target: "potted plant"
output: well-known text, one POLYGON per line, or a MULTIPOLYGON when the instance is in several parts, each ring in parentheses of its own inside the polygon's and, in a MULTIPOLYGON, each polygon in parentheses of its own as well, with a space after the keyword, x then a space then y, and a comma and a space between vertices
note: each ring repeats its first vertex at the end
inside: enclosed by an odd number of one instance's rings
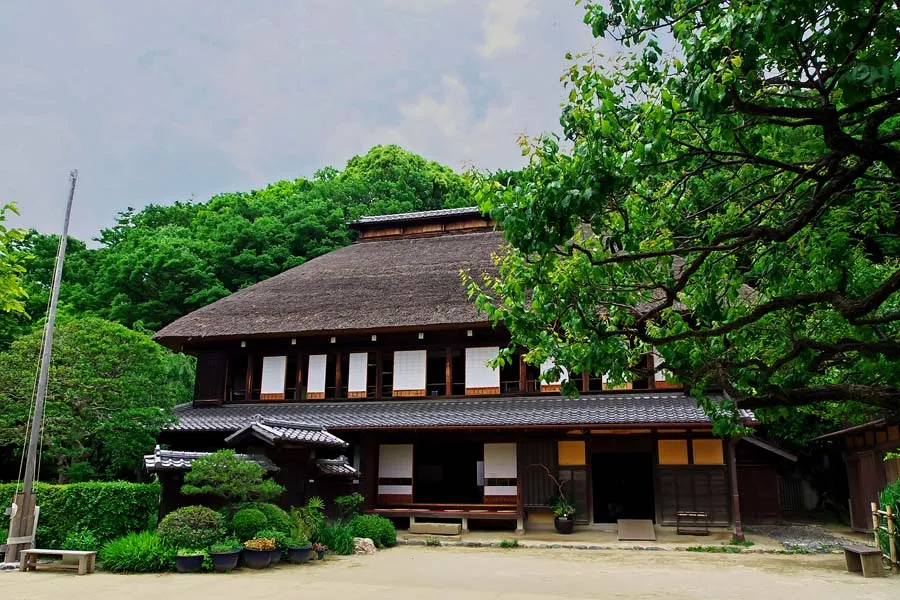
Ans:
POLYGON ((286 552, 287 548, 286 539, 287 541, 287 536, 280 531, 272 529, 267 529, 258 531, 255 537, 260 538, 272 539, 275 546, 273 550, 270 565, 278 564, 281 560, 283 552, 286 552))
POLYGON ((289 537, 285 540, 287 557, 288 561, 295 564, 299 564, 308 561, 310 557, 312 548, 309 539, 302 535, 289 537))
POLYGON ((237 567, 242 548, 241 543, 236 539, 230 538, 211 545, 209 553, 211 557, 214 571, 219 572, 229 572, 237 567))
POLYGON ((557 532, 561 534, 571 534, 574 528, 576 509, 575 505, 567 498, 562 483, 553 475, 548 467, 540 462, 529 466, 542 468, 557 488, 557 494, 548 501, 548 505, 554 516, 554 525, 557 532))
POLYGON ((318 542, 312 545, 312 549, 316 554, 318 560, 323 560, 328 547, 318 542))
POLYGON ((247 567, 254 569, 262 569, 268 567, 271 561, 273 552, 276 548, 274 539, 256 537, 243 543, 243 550, 242 554, 244 563, 247 567))
POLYGON ((206 555, 205 551, 201 549, 186 549, 182 548, 177 550, 176 559, 176 570, 180 573, 194 573, 199 571, 202 567, 204 559, 206 555))

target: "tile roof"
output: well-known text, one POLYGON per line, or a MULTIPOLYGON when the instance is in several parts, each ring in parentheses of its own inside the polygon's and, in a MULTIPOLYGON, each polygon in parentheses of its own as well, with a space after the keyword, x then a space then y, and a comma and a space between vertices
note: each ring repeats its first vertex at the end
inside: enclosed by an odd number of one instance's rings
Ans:
MULTIPOLYGON (((210 455, 210 452, 177 451, 171 450, 162 450, 158 444, 152 454, 144 455, 144 467, 148 472, 189 470, 193 461, 199 458, 210 455)), ((259 455, 236 454, 238 457, 256 462, 269 471, 278 471, 279 469, 274 463, 265 456, 259 455)))
POLYGON ((259 414, 254 414, 247 423, 225 439, 226 443, 231 443, 242 437, 249 435, 263 440, 271 444, 283 442, 301 443, 316 446, 344 448, 348 446, 347 442, 328 432, 323 426, 294 420, 271 418, 265 418, 259 414))
MULTIPOLYGON (((330 402, 238 404, 215 407, 193 407, 185 404, 176 408, 177 422, 167 428, 171 431, 234 431, 246 427, 258 418, 320 423, 330 429, 348 430, 390 428, 497 427, 621 425, 688 424, 709 424, 709 420, 694 398, 679 392, 660 392, 648 391, 644 393, 606 393, 572 398, 561 396, 541 396, 423 400, 395 400, 360 402, 330 402)), ((752 411, 742 411, 742 418, 749 422, 755 420, 752 411)))
POLYGON ((358 477, 359 473, 348 461, 345 456, 341 456, 335 459, 317 459, 315 462, 316 466, 320 472, 326 475, 330 475, 352 477, 358 477))
POLYGON ((423 220, 453 216, 481 215, 482 213, 478 207, 464 207, 460 208, 440 209, 396 214, 364 216, 350 223, 352 225, 364 225, 368 224, 423 220))

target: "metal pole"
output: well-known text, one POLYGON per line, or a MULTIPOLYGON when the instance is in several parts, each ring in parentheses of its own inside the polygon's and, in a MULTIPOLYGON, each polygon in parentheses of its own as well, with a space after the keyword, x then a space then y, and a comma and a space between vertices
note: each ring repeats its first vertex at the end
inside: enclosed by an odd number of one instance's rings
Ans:
MULTIPOLYGON (((18 495, 20 509, 12 518, 9 533, 9 538, 32 535, 22 530, 24 525, 33 523, 32 515, 23 513, 34 510, 33 487, 37 464, 37 451, 43 419, 44 406, 48 381, 56 315, 71 213, 77 176, 77 171, 70 171, 70 187, 65 214, 62 233, 59 244, 45 332, 41 355, 40 370, 35 400, 34 411, 28 441, 23 482, 22 494, 18 495)), ((20 544, 9 544, 5 559, 8 563, 17 559, 20 544)))

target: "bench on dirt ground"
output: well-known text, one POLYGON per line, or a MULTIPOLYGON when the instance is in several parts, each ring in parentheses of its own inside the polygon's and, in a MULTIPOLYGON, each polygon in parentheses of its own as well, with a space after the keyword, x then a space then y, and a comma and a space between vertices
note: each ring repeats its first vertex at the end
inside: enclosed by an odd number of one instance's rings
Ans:
POLYGON ((20 551, 20 571, 36 570, 40 565, 41 569, 56 570, 77 570, 78 575, 93 573, 96 559, 96 552, 92 551, 58 550, 50 549, 28 549, 20 551), (58 562, 38 563, 38 559, 43 556, 48 557, 77 557, 77 563, 58 562))
POLYGON ((848 571, 852 573, 857 572, 861 572, 864 577, 884 577, 884 569, 882 559, 882 553, 880 549, 856 544, 852 544, 844 546, 844 553, 848 571))

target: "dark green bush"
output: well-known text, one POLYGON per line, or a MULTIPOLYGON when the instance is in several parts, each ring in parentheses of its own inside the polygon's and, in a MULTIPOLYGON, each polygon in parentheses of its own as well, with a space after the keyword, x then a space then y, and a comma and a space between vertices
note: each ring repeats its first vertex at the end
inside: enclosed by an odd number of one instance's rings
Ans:
POLYGON ((253 508, 246 508, 238 511, 231 520, 231 528, 233 532, 242 542, 253 538, 258 531, 266 527, 267 520, 265 514, 260 510, 253 508))
POLYGON ((263 513, 266 518, 265 528, 275 530, 287 534, 291 532, 293 522, 290 516, 285 510, 274 504, 262 502, 256 502, 254 503, 244 503, 232 506, 226 509, 234 514, 238 511, 246 509, 255 509, 263 513))
POLYGON ((351 494, 336 497, 334 501, 338 509, 339 514, 342 519, 352 519, 359 515, 365 502, 364 496, 356 492, 351 494))
POLYGON ((106 543, 100 551, 98 557, 101 565, 104 569, 112 572, 133 573, 140 573, 159 572, 172 570, 175 556, 175 549, 164 542, 156 532, 147 531, 138 533, 132 533, 106 543))
MULTIPOLYGON (((157 483, 141 484, 122 482, 89 482, 62 485, 37 483, 35 487, 37 502, 41 508, 37 544, 43 547, 60 547, 71 532, 78 529, 91 530, 101 543, 132 532, 155 527, 159 503, 160 487, 157 483)), ((6 504, 15 492, 16 483, 0 484, 0 502, 6 504)))
POLYGON ((257 531, 255 537, 261 538, 274 539, 275 541, 276 548, 280 550, 285 550, 287 546, 288 535, 280 531, 272 529, 265 529, 257 531))
POLYGON ((357 515, 350 523, 351 528, 355 537, 371 538, 378 548, 390 547, 396 545, 396 530, 392 522, 388 519, 378 515, 357 515))
POLYGON ((203 506, 188 506, 177 509, 165 516, 158 526, 157 531, 163 542, 176 548, 205 548, 222 538, 224 531, 224 520, 218 512, 203 506))
MULTIPOLYGON (((885 510, 889 505, 896 520, 900 515, 900 479, 889 484, 880 492, 879 497, 881 510, 885 510)), ((878 540, 883 552, 889 553, 889 540, 887 532, 878 531, 878 540)), ((896 528, 896 521, 895 522, 895 545, 900 549, 900 528, 896 528)))
POLYGON ((93 551, 97 551, 102 545, 96 535, 88 529, 79 528, 70 531, 61 545, 61 549, 66 550, 93 551))
POLYGON ((339 555, 353 555, 355 548, 354 535, 353 530, 349 523, 338 521, 330 521, 318 530, 318 542, 327 546, 332 553, 339 555))

